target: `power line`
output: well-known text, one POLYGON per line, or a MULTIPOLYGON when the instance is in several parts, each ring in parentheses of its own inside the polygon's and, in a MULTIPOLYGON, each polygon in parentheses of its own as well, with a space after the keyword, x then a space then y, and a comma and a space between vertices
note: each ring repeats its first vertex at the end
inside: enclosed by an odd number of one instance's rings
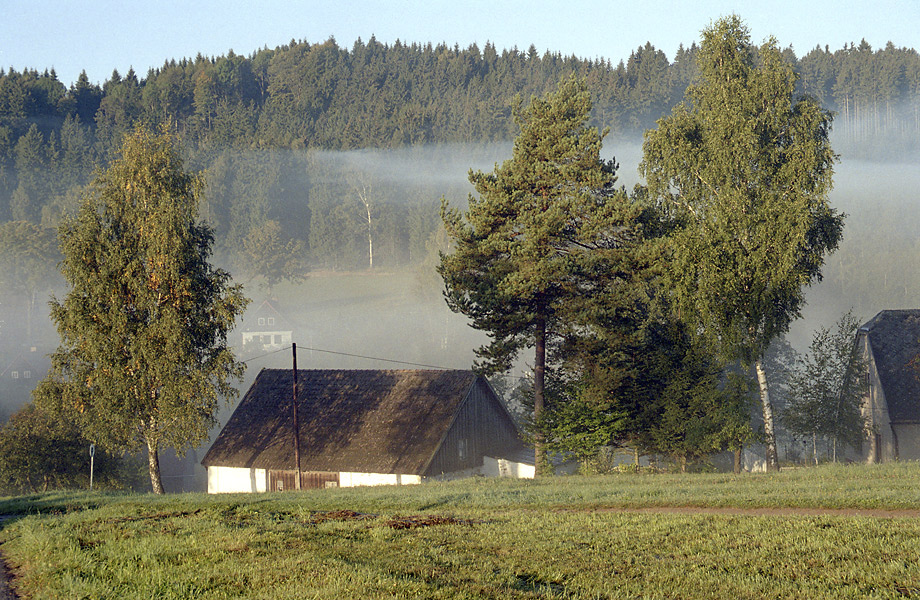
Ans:
MULTIPOLYGON (((455 368, 417 363, 407 361, 362 355, 301 346, 297 349, 355 358, 392 363, 423 368, 442 370, 455 370, 455 368)), ((242 361, 245 365, 252 361, 258 360, 277 353, 291 350, 292 344, 279 349, 242 361)), ((526 377, 509 375, 497 375, 500 377, 518 379, 527 379, 526 377)))
MULTIPOLYGON (((299 346, 298 349, 349 357, 393 363, 424 368, 443 370, 455 370, 450 367, 438 366, 384 358, 334 351, 303 346, 299 346)), ((247 363, 284 351, 290 350, 293 345, 289 345, 280 349, 258 356, 246 360, 241 362, 247 363)))

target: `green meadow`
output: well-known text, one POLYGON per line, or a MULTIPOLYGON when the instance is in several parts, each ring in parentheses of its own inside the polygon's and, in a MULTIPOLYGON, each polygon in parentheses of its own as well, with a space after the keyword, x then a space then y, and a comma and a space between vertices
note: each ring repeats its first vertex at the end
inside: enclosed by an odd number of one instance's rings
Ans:
POLYGON ((0 549, 14 574, 14 586, 21 598, 651 598, 920 598, 920 463, 873 466, 827 466, 765 474, 622 474, 599 477, 561 477, 532 481, 472 479, 415 486, 318 490, 276 494, 207 496, 198 494, 164 496, 67 492, 0 499, 0 514, 9 515, 0 532, 0 549))

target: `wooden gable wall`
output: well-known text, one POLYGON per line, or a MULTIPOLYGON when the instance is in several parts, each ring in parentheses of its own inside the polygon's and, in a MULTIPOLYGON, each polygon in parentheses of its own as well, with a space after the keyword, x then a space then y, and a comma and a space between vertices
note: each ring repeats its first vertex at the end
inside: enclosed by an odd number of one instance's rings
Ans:
POLYGON ((482 467, 484 456, 503 457, 523 447, 518 431, 509 415, 483 377, 477 377, 457 414, 453 423, 425 471, 424 476, 436 476, 446 473, 452 473, 482 467))

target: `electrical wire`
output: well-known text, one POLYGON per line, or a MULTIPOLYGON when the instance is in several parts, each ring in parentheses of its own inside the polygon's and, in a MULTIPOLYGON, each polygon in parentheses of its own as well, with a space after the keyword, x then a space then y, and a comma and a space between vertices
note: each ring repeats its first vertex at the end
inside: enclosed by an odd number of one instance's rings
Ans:
MULTIPOLYGON (((343 352, 322 349, 302 346, 298 346, 298 350, 304 350, 354 358, 392 363, 423 368, 442 370, 455 370, 454 368, 434 365, 423 364, 400 360, 369 356, 343 352)), ((241 361, 245 364, 265 357, 292 349, 293 344, 273 351, 241 361)), ((499 377, 517 379, 527 379, 526 377, 507 375, 498 375, 499 377)))

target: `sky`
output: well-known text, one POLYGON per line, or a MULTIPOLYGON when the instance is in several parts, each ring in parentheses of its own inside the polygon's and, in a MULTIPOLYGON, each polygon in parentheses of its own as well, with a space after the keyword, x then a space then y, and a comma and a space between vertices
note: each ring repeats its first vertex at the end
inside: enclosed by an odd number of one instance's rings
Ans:
POLYGON ((357 38, 367 41, 372 35, 381 43, 444 43, 464 47, 491 42, 499 49, 528 49, 532 43, 540 53, 548 51, 590 59, 626 60, 631 52, 648 41, 672 58, 679 46, 699 41, 700 31, 718 17, 737 13, 749 27, 752 41, 759 44, 772 35, 783 48, 791 46, 800 57, 818 45, 835 50, 864 39, 877 49, 890 41, 899 47, 920 48, 920 0, 759 0, 755 1, 685 0, 666 2, 651 0, 572 0, 564 2, 505 0, 442 1, 438 0, 310 0, 306 1, 246 0, 80 0, 0 0, 0 69, 54 69, 60 81, 70 86, 84 69, 91 82, 102 84, 116 68, 123 76, 132 66, 140 78, 169 59, 193 58, 200 53, 213 58, 231 51, 247 56, 264 47, 272 48, 292 41, 322 42, 332 36, 341 47, 350 48, 357 38))

